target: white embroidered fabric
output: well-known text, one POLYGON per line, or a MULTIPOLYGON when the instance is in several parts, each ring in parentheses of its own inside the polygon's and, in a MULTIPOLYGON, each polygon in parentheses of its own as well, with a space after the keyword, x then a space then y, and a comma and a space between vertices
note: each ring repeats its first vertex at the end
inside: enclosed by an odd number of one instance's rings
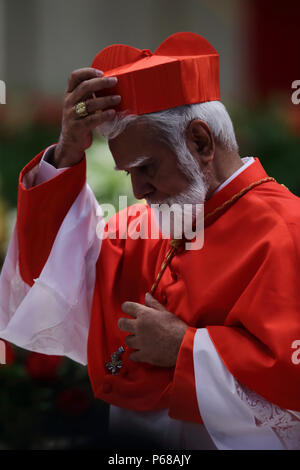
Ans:
POLYGON ((235 384, 238 396, 251 410, 255 419, 257 427, 270 427, 280 440, 285 449, 290 450, 300 450, 300 412, 297 412, 283 409, 278 406, 271 403, 255 393, 246 386, 241 384, 235 380, 235 384))
POLYGON ((237 381, 226 368, 211 341, 207 329, 197 329, 194 342, 194 367, 197 398, 200 412, 207 430, 219 450, 245 450, 249 449, 270 450, 300 449, 300 413, 295 411, 282 409, 264 399, 237 381))

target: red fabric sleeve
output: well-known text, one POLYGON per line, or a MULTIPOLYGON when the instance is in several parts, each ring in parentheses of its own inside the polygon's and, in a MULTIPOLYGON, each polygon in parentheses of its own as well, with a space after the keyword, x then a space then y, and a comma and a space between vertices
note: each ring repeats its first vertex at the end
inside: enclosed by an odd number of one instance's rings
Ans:
POLYGON ((48 257, 60 226, 63 220, 86 181, 86 160, 85 156, 80 162, 66 170, 50 180, 36 186, 26 189, 23 183, 24 176, 38 164, 42 158, 44 150, 26 165, 19 175, 17 214, 17 230, 19 249, 19 266, 22 279, 31 286, 33 285, 33 280, 39 276, 48 257))
POLYGON ((197 329, 190 326, 186 331, 186 332, 180 348, 175 369, 171 394, 169 410, 169 416, 174 419, 204 424, 203 423, 199 409, 196 392, 194 371, 193 348, 195 334, 197 329))

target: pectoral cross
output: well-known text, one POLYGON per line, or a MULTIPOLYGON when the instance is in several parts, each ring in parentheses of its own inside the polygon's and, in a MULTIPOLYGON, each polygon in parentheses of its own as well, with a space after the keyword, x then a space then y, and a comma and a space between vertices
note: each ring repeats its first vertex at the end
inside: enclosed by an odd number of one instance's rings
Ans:
POLYGON ((122 360, 120 360, 120 357, 121 355, 125 350, 123 346, 121 346, 117 351, 112 354, 111 358, 112 358, 111 362, 106 363, 105 366, 110 372, 111 370, 111 374, 115 375, 117 374, 119 369, 121 369, 122 365, 122 360))

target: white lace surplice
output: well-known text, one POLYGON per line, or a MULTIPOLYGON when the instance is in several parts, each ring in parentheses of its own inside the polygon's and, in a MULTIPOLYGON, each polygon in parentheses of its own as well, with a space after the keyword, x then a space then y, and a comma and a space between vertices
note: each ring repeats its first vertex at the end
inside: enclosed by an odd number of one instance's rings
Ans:
POLYGON ((208 332, 205 328, 197 330, 194 342, 194 367, 197 395, 199 407, 205 426, 218 449, 226 450, 231 449, 277 449, 281 450, 288 449, 300 449, 300 412, 282 409, 266 400, 238 382, 226 368, 216 350, 209 336, 208 332))

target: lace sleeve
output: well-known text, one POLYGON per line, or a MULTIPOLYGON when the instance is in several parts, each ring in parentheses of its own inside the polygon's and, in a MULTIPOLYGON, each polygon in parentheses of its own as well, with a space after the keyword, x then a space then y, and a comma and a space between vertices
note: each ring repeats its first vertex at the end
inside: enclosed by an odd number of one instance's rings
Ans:
POLYGON ((297 412, 280 408, 280 407, 269 402, 242 384, 235 380, 235 385, 238 396, 250 409, 255 419, 256 426, 261 427, 270 428, 280 440, 284 448, 290 450, 300 450, 300 412, 297 412))
POLYGON ((197 329, 194 342, 194 369, 196 390, 199 408, 205 426, 216 447, 221 450, 275 450, 300 449, 300 413, 290 410, 283 409, 269 402, 242 384, 229 372, 210 339, 207 329, 197 329))

